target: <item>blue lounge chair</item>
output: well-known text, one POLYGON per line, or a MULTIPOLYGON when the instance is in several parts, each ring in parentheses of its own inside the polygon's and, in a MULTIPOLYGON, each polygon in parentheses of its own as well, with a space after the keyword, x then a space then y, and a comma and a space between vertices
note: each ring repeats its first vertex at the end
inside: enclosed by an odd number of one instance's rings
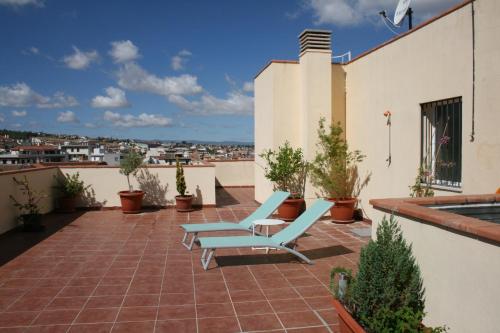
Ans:
POLYGON ((268 247, 286 251, 296 256, 309 264, 313 263, 311 260, 296 250, 296 240, 303 234, 334 205, 331 202, 319 199, 315 203, 288 226, 271 237, 259 236, 238 236, 216 237, 203 237, 199 238, 200 246, 203 250, 201 261, 204 269, 207 269, 216 249, 223 248, 261 247, 268 247))
POLYGON ((252 224, 255 220, 268 218, 285 200, 289 197, 290 193, 281 191, 276 191, 265 202, 250 215, 239 223, 224 222, 193 224, 185 224, 181 225, 185 232, 182 243, 188 250, 191 250, 199 232, 228 231, 241 231, 252 232, 252 224), (187 242, 186 242, 189 234, 194 234, 188 244, 187 242))

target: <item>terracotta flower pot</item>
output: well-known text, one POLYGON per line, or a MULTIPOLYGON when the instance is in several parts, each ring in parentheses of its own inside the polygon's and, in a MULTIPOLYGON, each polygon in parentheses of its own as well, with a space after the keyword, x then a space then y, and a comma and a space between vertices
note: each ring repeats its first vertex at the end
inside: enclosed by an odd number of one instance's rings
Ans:
POLYGON ((179 195, 175 197, 176 201, 176 210, 179 212, 186 212, 193 211, 192 204, 193 199, 193 195, 189 195, 181 196, 179 195))
POLYGON ((119 193, 121 201, 122 208, 122 212, 126 214, 135 214, 141 212, 142 204, 142 200, 144 195, 144 191, 120 191, 119 193))
POLYGON ((330 210, 330 212, 333 222, 338 223, 350 223, 354 222, 353 217, 354 212, 354 208, 356 204, 357 198, 330 198, 327 200, 336 203, 330 210))
POLYGON ((60 198, 59 199, 59 212, 67 213, 71 213, 76 211, 76 197, 62 197, 60 198))
POLYGON ((305 201, 302 197, 298 199, 286 199, 278 208, 278 214, 280 219, 286 221, 292 221, 296 219, 305 209, 305 201))
POLYGON ((340 333, 367 333, 356 321, 351 315, 337 299, 333 299, 333 305, 338 315, 340 333))

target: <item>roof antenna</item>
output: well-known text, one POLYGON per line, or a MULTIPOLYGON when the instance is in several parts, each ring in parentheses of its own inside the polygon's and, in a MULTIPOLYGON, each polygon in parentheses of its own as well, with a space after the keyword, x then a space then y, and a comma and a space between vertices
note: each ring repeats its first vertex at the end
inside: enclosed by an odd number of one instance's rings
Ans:
POLYGON ((413 11, 410 6, 411 0, 400 0, 396 8, 393 21, 389 19, 385 10, 380 11, 379 14, 382 18, 384 23, 392 33, 399 34, 391 28, 391 26, 394 28, 400 28, 402 22, 407 15, 408 17, 408 30, 411 30, 413 27, 413 11))

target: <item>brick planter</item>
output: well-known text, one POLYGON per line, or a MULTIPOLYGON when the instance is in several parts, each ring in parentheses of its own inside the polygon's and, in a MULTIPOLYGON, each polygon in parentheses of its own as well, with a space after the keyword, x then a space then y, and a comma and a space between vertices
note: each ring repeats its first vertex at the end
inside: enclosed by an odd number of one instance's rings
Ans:
POLYGON ((362 328, 345 308, 337 299, 333 299, 333 305, 338 314, 340 333, 366 333, 366 331, 362 328))

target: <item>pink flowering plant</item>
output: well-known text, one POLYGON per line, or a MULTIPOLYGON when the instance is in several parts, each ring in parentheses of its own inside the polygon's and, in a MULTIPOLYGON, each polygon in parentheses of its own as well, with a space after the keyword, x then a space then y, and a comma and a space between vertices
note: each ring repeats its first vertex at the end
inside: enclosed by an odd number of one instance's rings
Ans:
POLYGON ((454 166, 455 162, 448 162, 441 159, 440 155, 442 148, 450 143, 451 137, 446 134, 448 126, 448 122, 446 122, 443 132, 443 134, 437 141, 438 145, 434 154, 431 153, 431 147, 428 148, 421 164, 417 172, 414 184, 409 186, 411 197, 430 197, 434 196, 434 192, 432 186, 435 180, 437 168, 450 168, 454 166))

